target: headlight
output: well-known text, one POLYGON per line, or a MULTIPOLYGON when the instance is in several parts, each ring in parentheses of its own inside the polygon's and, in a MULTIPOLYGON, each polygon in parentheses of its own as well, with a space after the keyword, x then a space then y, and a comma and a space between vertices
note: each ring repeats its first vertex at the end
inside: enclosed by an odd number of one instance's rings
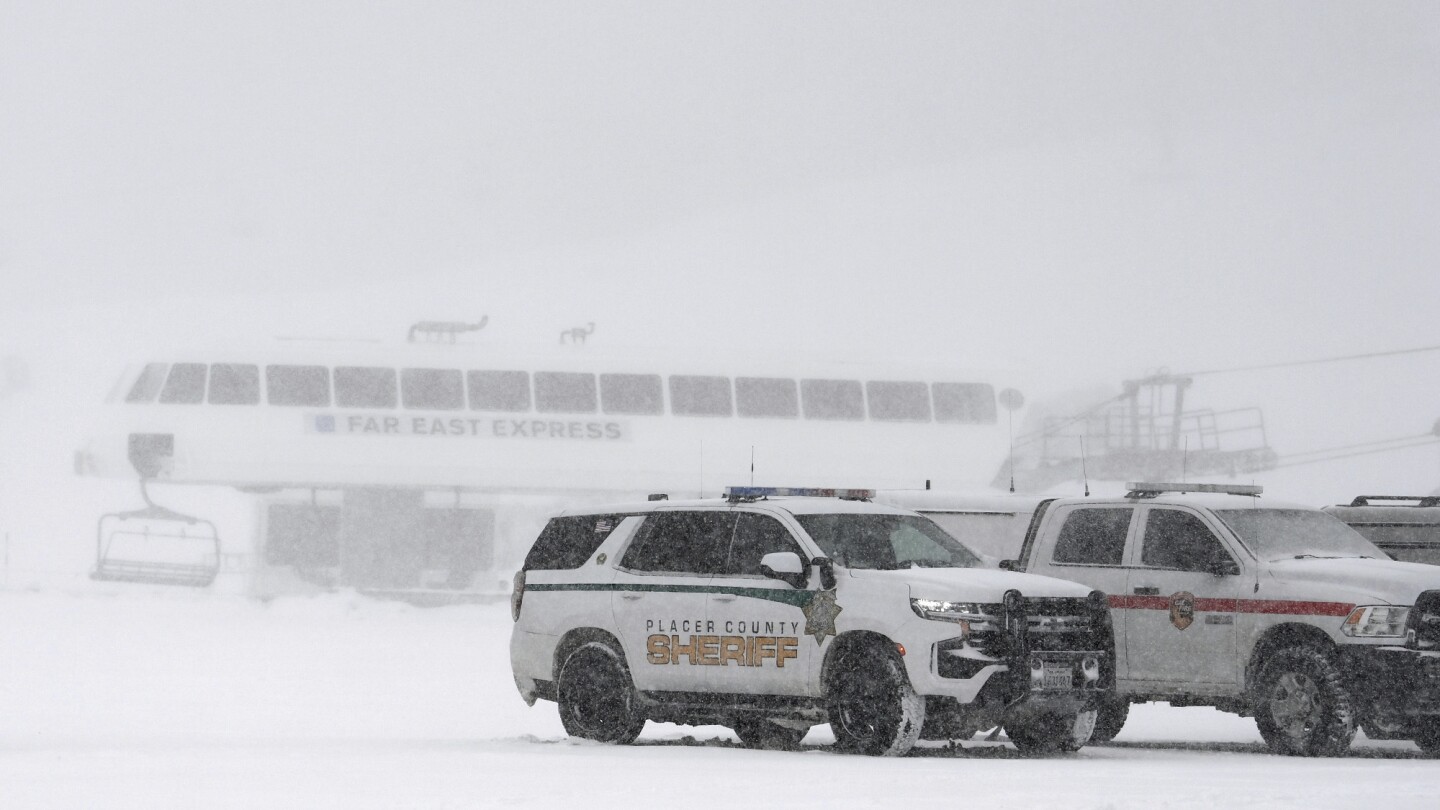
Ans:
POLYGON ((1342 632, 1348 636, 1370 638, 1399 638, 1405 636, 1405 628, 1410 608, 1394 606, 1362 606, 1353 610, 1342 626, 1342 632))
POLYGON ((998 606, 927 599, 917 599, 911 598, 911 609, 919 616, 926 619, 962 623, 976 630, 996 629, 998 625, 997 616, 999 612, 998 606))

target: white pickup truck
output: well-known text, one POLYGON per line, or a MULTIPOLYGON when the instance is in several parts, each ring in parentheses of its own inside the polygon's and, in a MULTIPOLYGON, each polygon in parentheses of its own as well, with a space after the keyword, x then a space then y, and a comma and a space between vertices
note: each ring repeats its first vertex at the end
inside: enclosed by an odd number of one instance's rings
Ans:
POLYGON ((1124 497, 1049 498, 948 496, 936 491, 888 498, 931 517, 964 542, 968 535, 991 542, 1009 530, 1012 546, 985 549, 1007 569, 1073 580, 1108 593, 1115 628, 1117 689, 1114 703, 1101 709, 1093 739, 1100 742, 1120 732, 1131 702, 1166 701, 1174 705, 1208 705, 1254 718, 1267 744, 1278 753, 1335 756, 1347 750, 1358 727, 1372 738, 1413 739, 1426 753, 1440 753, 1440 567, 1395 561, 1332 515, 1310 507, 1262 500, 1260 487, 1136 483, 1124 497))

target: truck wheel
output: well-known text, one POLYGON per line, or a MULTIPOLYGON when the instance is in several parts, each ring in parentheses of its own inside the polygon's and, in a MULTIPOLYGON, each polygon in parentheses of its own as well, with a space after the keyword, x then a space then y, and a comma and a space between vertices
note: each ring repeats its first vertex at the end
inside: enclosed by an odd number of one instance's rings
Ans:
POLYGON ((1093 732, 1090 738, 1089 743, 1106 743, 1112 741, 1122 729, 1128 717, 1130 706, 1129 701, 1119 696, 1111 696, 1100 699, 1096 711, 1096 719, 1093 732))
POLYGON ((557 686, 557 700, 562 723, 568 735, 608 743, 627 744, 636 740, 646 720, 635 708, 635 692, 630 675, 621 655, 607 642, 593 641, 584 644, 569 654, 561 668, 557 686))
POLYGON ((1278 650, 1263 667, 1258 683, 1258 693, 1255 715, 1258 728, 1267 745, 1277 753, 1306 756, 1339 756, 1346 753, 1355 734, 1355 724, 1349 696, 1338 669, 1326 655, 1309 647, 1278 650))
POLYGON ((801 742, 808 732, 808 729, 799 729, 783 726, 764 718, 747 718, 734 721, 731 726, 744 746, 749 748, 767 750, 794 750, 800 747, 801 742))
POLYGON ((1440 719, 1431 718, 1418 725, 1414 730, 1414 741, 1424 753, 1430 756, 1440 755, 1440 719))
POLYGON ((1096 723, 1097 710, 1087 710, 1076 713, 1032 715, 1023 721, 1005 727, 1006 734, 1020 752, 1029 755, 1037 755, 1075 752, 1091 740, 1096 723))
POLYGON ((856 647, 842 653, 835 663, 836 675, 831 682, 828 712, 838 748, 846 751, 875 756, 902 756, 914 746, 924 724, 925 700, 915 692, 900 661, 888 651, 871 647, 856 647))

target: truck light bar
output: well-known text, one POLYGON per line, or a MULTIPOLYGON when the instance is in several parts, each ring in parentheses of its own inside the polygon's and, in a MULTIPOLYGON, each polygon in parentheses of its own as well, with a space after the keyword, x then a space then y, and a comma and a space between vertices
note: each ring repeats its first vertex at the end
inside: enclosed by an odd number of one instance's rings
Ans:
POLYGON ((1235 485, 1213 484, 1131 482, 1126 485, 1129 491, 1126 497, 1135 498, 1153 497, 1163 493, 1210 493, 1249 496, 1259 496, 1263 491, 1263 487, 1258 485, 1235 485))
POLYGON ((731 486, 725 489, 724 495, 729 501, 752 500, 760 498, 789 496, 796 497, 831 497, 846 500, 872 500, 877 492, 872 489, 799 488, 785 487, 731 486))

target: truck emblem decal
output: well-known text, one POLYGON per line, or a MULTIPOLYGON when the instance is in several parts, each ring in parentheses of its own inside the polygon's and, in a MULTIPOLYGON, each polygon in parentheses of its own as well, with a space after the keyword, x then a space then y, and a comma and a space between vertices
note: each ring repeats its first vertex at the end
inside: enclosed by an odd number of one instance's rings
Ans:
POLYGON ((1193 623, 1195 611, 1195 597, 1191 592, 1182 591, 1171 595, 1169 602, 1169 610, 1171 623, 1179 630, 1184 631, 1193 623))
POLYGON ((805 633, 814 637, 817 644, 822 644, 825 636, 832 636, 836 635, 835 619, 843 610, 836 602, 834 590, 817 592, 813 599, 802 610, 806 618, 805 633))

